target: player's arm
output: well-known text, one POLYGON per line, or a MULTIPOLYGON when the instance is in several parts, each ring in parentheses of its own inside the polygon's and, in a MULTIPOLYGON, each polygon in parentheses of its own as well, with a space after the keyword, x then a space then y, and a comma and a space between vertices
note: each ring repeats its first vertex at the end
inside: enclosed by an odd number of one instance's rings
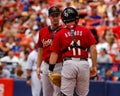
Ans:
POLYGON ((53 70, 58 58, 58 54, 56 52, 52 52, 50 56, 49 62, 50 66, 49 64, 49 70, 52 71, 53 71, 53 70))
POLYGON ((32 55, 33 57, 32 53, 30 53, 27 60, 26 67, 26 76, 27 74, 26 83, 27 85, 31 85, 31 74, 32 70, 33 60, 32 55))
POLYGON ((92 45, 91 45, 90 49, 90 53, 92 61, 91 73, 91 77, 92 76, 96 75, 97 70, 97 66, 96 62, 97 60, 97 56, 96 45, 94 44, 92 45))
POLYGON ((28 69, 26 71, 27 77, 31 77, 31 74, 32 70, 28 69))
POLYGON ((37 68, 36 72, 39 79, 40 79, 40 72, 42 60, 43 52, 43 48, 39 48, 38 52, 37 61, 37 68))
POLYGON ((28 69, 26 70, 27 78, 26 83, 27 85, 31 85, 31 74, 32 70, 28 69))
POLYGON ((59 52, 60 52, 60 45, 61 47, 60 42, 59 34, 58 33, 60 32, 57 32, 52 42, 52 44, 50 48, 51 52, 52 50, 49 61, 50 66, 49 64, 49 70, 52 71, 54 70, 54 67, 57 61, 59 52))

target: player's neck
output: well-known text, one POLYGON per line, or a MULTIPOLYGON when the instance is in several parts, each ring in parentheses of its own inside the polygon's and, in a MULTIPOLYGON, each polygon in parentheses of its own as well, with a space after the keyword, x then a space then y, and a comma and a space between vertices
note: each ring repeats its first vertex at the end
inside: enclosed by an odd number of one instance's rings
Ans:
POLYGON ((59 25, 53 26, 55 25, 51 25, 50 28, 53 30, 57 28, 58 28, 59 25))
POLYGON ((75 22, 70 22, 65 24, 67 25, 65 26, 75 25, 75 22))

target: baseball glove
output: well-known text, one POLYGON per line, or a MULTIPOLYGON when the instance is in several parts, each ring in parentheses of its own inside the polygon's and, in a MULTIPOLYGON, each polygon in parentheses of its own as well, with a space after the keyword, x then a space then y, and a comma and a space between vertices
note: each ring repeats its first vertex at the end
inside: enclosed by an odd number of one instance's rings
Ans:
POLYGON ((57 73, 51 73, 48 75, 51 82, 55 85, 59 87, 61 86, 61 74, 57 73))

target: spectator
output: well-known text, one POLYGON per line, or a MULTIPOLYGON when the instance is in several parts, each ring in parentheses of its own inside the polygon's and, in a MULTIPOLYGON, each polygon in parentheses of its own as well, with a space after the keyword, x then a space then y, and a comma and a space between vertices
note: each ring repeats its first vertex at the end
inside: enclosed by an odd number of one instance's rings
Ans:
POLYGON ((8 47, 7 46, 7 38, 2 38, 1 41, 2 41, 2 45, 0 47, 0 56, 1 58, 8 55, 8 51, 11 49, 8 47))
POLYGON ((100 52, 97 57, 97 63, 112 63, 112 59, 110 55, 108 54, 107 53, 106 49, 102 48, 100 52))
POLYGON ((107 5, 106 5, 104 0, 100 0, 100 4, 97 6, 98 14, 102 16, 105 12, 107 9, 107 5))
POLYGON ((115 42, 115 38, 116 39, 114 34, 113 33, 111 29, 106 29, 103 35, 103 38, 106 40, 107 44, 106 49, 108 53, 109 54, 110 54, 112 58, 112 62, 117 62, 119 58, 119 54, 120 54, 119 52, 117 43, 115 42))
MULTIPOLYGON (((120 30, 119 30, 120 29, 120 25, 118 26, 113 27, 112 30, 115 35, 117 37, 117 39, 120 39, 120 30)), ((119 18, 120 18, 120 14, 119 14, 119 18)), ((120 20, 120 19, 119 20, 120 20)))
POLYGON ((15 44, 14 40, 14 36, 9 36, 7 41, 8 41, 6 44, 7 47, 11 49, 12 49, 12 48, 15 44))
POLYGON ((97 26, 101 24, 101 20, 102 18, 99 14, 98 16, 97 9, 95 8, 93 8, 90 15, 87 17, 85 18, 91 20, 90 25, 91 26, 97 26))
POLYGON ((20 44, 21 38, 17 37, 14 38, 15 44, 12 48, 12 50, 17 57, 19 57, 21 49, 21 45, 20 44))
POLYGON ((36 24, 40 30, 43 26, 41 21, 41 17, 38 15, 36 19, 34 20, 36 20, 36 24))
POLYGON ((105 70, 105 77, 102 78, 102 80, 107 81, 117 81, 117 77, 113 75, 112 69, 109 68, 105 70))
POLYGON ((100 36, 98 39, 98 43, 96 45, 97 53, 100 53, 100 51, 102 48, 107 49, 107 44, 108 44, 104 38, 102 37, 104 36, 100 36))
POLYGON ((11 50, 9 50, 8 55, 9 56, 5 56, 0 59, 1 62, 5 62, 18 63, 19 65, 19 58, 15 56, 13 51, 11 50))
POLYGON ((33 25, 31 32, 31 33, 28 37, 28 38, 32 38, 30 44, 31 48, 34 49, 36 43, 37 43, 39 36, 39 27, 37 25, 33 25))
POLYGON ((4 19, 3 8, 0 4, 0 34, 3 30, 4 19))
POLYGON ((7 36, 12 36, 10 35, 15 36, 15 34, 13 30, 15 29, 12 29, 12 25, 13 25, 11 21, 10 20, 6 20, 4 24, 4 25, 3 29, 2 34, 5 34, 7 36))
POLYGON ((33 3, 32 8, 35 12, 39 12, 41 8, 39 1, 40 0, 35 0, 34 5, 33 3))
POLYGON ((10 72, 6 69, 4 69, 2 63, 0 61, 0 78, 10 78, 10 72))
POLYGON ((22 66, 19 64, 17 64, 15 68, 12 70, 14 72, 11 72, 11 78, 25 78, 25 75, 23 69, 22 71, 22 66))
POLYGON ((112 27, 114 25, 114 21, 117 14, 117 5, 118 1, 117 0, 113 0, 109 3, 112 3, 108 6, 107 11, 108 17, 110 21, 110 25, 108 26, 112 27))
POLYGON ((24 72, 22 70, 18 70, 16 76, 17 79, 25 79, 24 72))

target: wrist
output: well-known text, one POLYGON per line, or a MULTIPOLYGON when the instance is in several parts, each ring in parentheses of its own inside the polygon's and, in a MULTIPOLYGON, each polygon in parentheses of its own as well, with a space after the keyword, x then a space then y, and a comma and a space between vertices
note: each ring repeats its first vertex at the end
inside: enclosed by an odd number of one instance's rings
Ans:
POLYGON ((39 67, 35 68, 38 70, 41 68, 39 67))
POLYGON ((40 68, 40 65, 37 64, 37 68, 40 68))
POLYGON ((98 66, 94 65, 91 67, 95 67, 94 68, 98 66))
POLYGON ((55 65, 56 64, 49 64, 49 71, 53 72, 55 65))
POLYGON ((31 76, 27 76, 27 78, 25 79, 30 80, 31 78, 31 76))

